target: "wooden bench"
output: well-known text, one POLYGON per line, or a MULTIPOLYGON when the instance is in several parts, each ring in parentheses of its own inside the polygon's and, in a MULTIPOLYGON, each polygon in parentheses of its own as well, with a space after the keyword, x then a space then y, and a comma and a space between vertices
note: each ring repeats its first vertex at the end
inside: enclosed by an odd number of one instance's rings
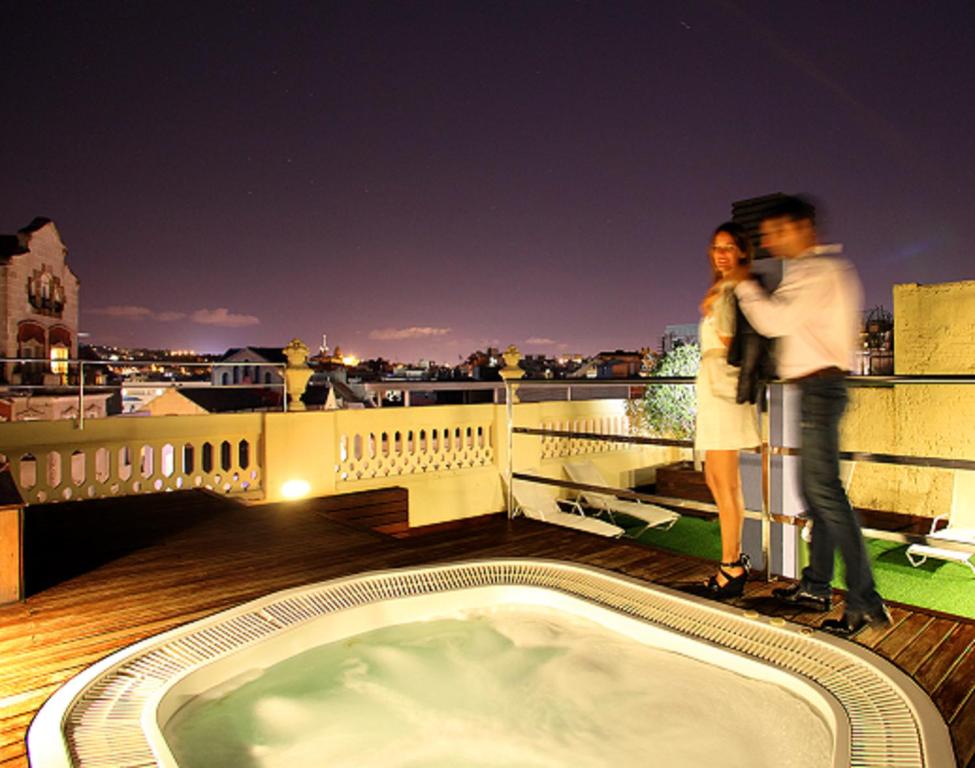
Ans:
POLYGON ((0 604, 23 600, 25 595, 23 560, 23 512, 25 504, 9 471, 9 465, 4 465, 0 470, 0 604))

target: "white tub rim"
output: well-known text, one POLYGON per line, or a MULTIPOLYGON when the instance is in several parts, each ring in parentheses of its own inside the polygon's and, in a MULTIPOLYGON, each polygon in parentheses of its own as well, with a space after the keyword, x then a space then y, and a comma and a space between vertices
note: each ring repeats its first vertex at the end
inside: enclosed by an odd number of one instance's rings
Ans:
MULTIPOLYGON (((510 586, 522 583, 550 588, 533 580, 564 582, 554 588, 631 616, 634 606, 624 602, 641 594, 670 609, 678 619, 701 623, 701 632, 687 635, 799 675, 834 699, 837 694, 814 676, 805 675, 760 655, 726 645, 708 634, 726 634, 729 630, 713 628, 720 625, 752 637, 767 637, 779 645, 816 648, 830 656, 839 666, 869 672, 885 680, 901 705, 896 713, 898 765, 938 766, 952 764, 954 755, 946 724, 926 694, 902 671, 864 647, 821 633, 812 633, 808 628, 706 600, 620 574, 576 563, 534 558, 498 558, 432 564, 359 573, 275 592, 153 636, 111 654, 70 680, 45 703, 33 721, 28 734, 28 751, 33 768, 64 768, 87 764, 68 734, 74 725, 71 719, 79 704, 87 704, 96 684, 118 674, 123 667, 179 641, 262 614, 326 591, 335 596, 365 590, 366 597, 380 585, 413 582, 421 588, 416 594, 442 593, 480 584, 461 584, 464 578, 487 578, 487 585, 510 586), (570 588, 573 584, 584 591, 600 583, 607 588, 617 585, 613 594, 598 601, 570 588), (912 728, 917 737, 916 760, 904 762, 902 742, 909 738, 912 728), (902 721, 908 713, 912 722, 908 728, 902 721)), ((878 761, 877 744, 862 745, 854 736, 866 726, 854 722, 860 715, 841 702, 840 706, 851 718, 846 753, 850 755, 850 765, 870 765, 878 761)), ((157 765, 168 766, 167 749, 160 750, 154 738, 146 744, 157 765)), ((256 643, 286 627, 275 627, 223 653, 221 657, 256 643)), ((141 712, 138 725, 144 736, 150 720, 156 729, 155 708, 141 712)), ((186 665, 178 674, 180 679, 212 661, 213 657, 186 665)), ((158 705, 171 685, 160 683, 148 696, 158 705)), ((876 728, 877 713, 868 713, 866 728, 876 728)), ((118 733, 133 737, 131 721, 118 733)), ((838 744, 844 740, 840 731, 835 733, 838 744)), ((639 618, 668 627, 668 623, 639 618)))

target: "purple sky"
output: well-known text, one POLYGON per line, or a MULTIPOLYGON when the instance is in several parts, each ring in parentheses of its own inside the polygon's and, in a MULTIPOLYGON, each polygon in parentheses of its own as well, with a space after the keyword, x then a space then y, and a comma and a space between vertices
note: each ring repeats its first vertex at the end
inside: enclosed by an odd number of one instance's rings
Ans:
POLYGON ((696 321, 696 305, 709 277, 704 248, 712 227, 729 217, 731 201, 777 191, 809 191, 826 205, 825 236, 845 243, 864 280, 868 304, 891 304, 892 283, 975 279, 975 258, 968 252, 975 199, 975 5, 970 2, 685 3, 455 2, 53 3, 0 0, 5 29, 0 80, 5 107, 0 150, 5 181, 0 190, 0 232, 12 233, 40 214, 55 219, 82 283, 81 324, 93 342, 219 350, 243 344, 278 345, 297 335, 314 348, 324 331, 349 354, 453 362, 478 346, 517 344, 526 352, 595 352, 602 348, 657 346, 665 324, 696 321))

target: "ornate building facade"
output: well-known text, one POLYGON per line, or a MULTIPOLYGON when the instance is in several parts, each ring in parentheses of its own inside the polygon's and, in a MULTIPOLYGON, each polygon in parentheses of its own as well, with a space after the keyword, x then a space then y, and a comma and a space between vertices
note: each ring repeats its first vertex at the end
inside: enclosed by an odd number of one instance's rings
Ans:
POLYGON ((0 355, 5 357, 34 358, 45 362, 2 365, 2 380, 9 384, 51 383, 49 374, 59 378, 67 373, 67 365, 62 366, 56 361, 78 358, 79 281, 66 262, 67 250, 54 223, 47 218, 37 218, 13 235, 0 235, 0 355))

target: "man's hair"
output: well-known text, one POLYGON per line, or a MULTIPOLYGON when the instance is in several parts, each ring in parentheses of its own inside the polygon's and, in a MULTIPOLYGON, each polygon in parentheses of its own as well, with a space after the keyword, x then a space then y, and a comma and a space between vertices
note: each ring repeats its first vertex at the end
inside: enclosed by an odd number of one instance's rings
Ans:
POLYGON ((783 196, 772 201, 762 214, 762 220, 787 218, 791 221, 800 221, 807 220, 815 226, 816 221, 816 210, 814 205, 805 198, 798 196, 783 196))

